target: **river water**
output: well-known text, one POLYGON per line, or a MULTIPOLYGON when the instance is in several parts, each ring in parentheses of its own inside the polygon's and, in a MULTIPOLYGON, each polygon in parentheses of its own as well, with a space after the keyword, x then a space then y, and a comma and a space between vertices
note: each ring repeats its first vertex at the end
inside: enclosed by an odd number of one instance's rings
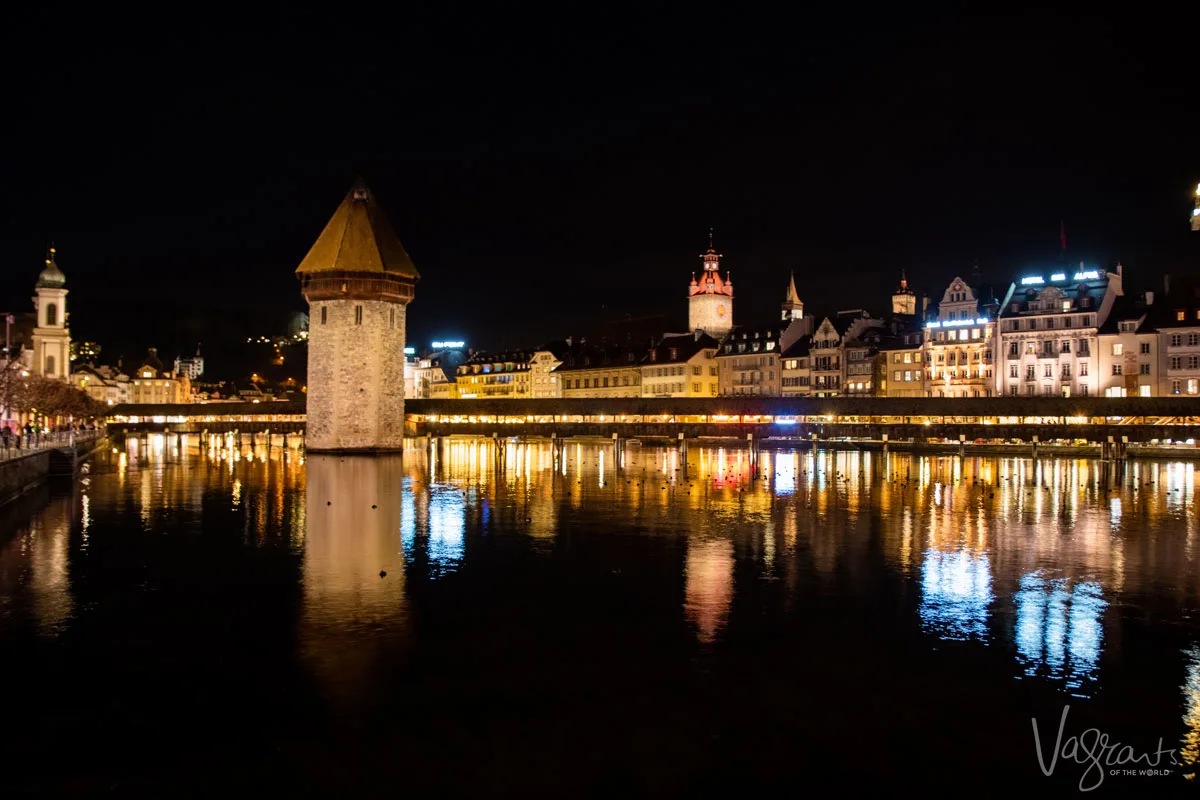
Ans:
POLYGON ((306 455, 277 446, 256 451, 152 437, 99 454, 80 478, 51 483, 0 512, 0 671, 7 708, 0 789, 66 792, 399 794, 425 790, 502 793, 705 794, 919 786, 990 793, 1000 786, 1069 791, 1100 781, 1100 790, 1155 793, 1189 786, 1200 754, 1200 629, 1195 467, 1185 463, 942 457, 850 452, 764 451, 755 471, 745 450, 692 448, 685 470, 675 449, 630 446, 618 465, 610 447, 570 443, 559 460, 549 445, 451 440, 435 454, 418 448, 383 458, 306 455), (1120 769, 1145 769, 1153 756, 1166 775, 1122 775, 1086 762, 1086 743, 1101 733, 1142 761, 1120 769))

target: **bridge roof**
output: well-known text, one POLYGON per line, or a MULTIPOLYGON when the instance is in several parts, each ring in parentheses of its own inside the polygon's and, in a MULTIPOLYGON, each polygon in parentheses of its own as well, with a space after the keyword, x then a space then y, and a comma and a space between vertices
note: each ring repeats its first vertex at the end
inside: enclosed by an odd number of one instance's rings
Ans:
POLYGON ((988 417, 1006 416, 1087 417, 1180 416, 1200 416, 1200 400, 1186 397, 1128 398, 1080 397, 925 398, 837 397, 833 398, 728 396, 712 398, 630 398, 496 399, 405 400, 405 412, 413 414, 502 415, 597 415, 664 415, 744 415, 813 416, 820 415, 988 417))
POLYGON ((132 404, 126 403, 113 406, 108 413, 108 417, 121 416, 155 416, 196 417, 258 414, 257 415, 304 415, 306 404, 304 400, 299 401, 272 401, 255 403, 251 402, 168 404, 132 404))

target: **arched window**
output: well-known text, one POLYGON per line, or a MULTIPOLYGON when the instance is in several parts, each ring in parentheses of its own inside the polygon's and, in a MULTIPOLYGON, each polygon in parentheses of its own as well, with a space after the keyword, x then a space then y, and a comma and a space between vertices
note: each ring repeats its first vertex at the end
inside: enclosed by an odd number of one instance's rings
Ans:
POLYGON ((54 303, 47 304, 45 322, 46 326, 53 326, 57 325, 57 305, 54 303))
MULTIPOLYGON (((47 355, 45 362, 45 374, 52 376, 56 374, 55 369, 55 357, 52 355, 47 355)), ((50 306, 51 310, 54 306, 50 306)))

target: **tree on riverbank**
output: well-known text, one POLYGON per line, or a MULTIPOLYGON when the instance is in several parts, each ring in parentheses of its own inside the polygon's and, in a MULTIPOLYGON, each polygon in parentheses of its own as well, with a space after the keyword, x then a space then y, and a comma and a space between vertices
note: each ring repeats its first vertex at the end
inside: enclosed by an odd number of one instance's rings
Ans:
POLYGON ((77 422, 94 420, 104 414, 108 407, 90 397, 82 390, 68 383, 42 376, 22 375, 23 370, 9 368, 0 369, 0 403, 7 412, 6 416, 17 415, 63 421, 69 419, 77 422))

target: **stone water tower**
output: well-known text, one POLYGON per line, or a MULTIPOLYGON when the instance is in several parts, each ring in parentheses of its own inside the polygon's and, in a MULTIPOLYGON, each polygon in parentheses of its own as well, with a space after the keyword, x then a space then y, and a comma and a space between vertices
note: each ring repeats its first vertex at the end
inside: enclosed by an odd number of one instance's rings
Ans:
POLYGON ((346 196, 296 271, 309 308, 306 448, 311 451, 385 451, 402 449, 404 425, 404 359, 406 306, 413 299, 418 272, 367 186, 359 179, 346 196))

